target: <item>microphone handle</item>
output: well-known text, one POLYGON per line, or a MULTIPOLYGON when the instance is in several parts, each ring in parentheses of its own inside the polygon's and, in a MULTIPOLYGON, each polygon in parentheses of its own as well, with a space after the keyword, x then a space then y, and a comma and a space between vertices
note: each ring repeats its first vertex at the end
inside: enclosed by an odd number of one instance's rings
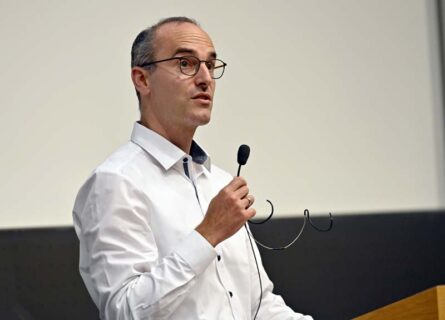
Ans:
POLYGON ((239 177, 241 168, 241 163, 238 168, 237 175, 237 177, 239 177))

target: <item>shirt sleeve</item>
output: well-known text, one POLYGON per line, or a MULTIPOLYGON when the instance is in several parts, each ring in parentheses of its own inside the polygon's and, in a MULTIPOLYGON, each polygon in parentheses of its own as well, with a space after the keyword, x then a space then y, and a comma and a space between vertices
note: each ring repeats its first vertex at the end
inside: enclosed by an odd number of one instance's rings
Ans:
POLYGON ((216 256, 216 251, 199 233, 193 231, 182 239, 170 254, 160 259, 150 224, 150 204, 145 194, 138 190, 126 179, 114 173, 95 173, 81 189, 77 197, 73 212, 75 229, 80 241, 80 271, 89 292, 97 306, 103 319, 138 319, 167 318, 183 300, 199 274, 203 272, 216 256))
MULTIPOLYGON (((259 250, 253 238, 247 240, 252 242, 258 264, 259 271, 261 276, 262 288, 262 299, 260 308, 257 317, 258 320, 312 320, 314 319, 310 316, 295 312, 289 307, 285 303, 282 297, 273 293, 273 283, 269 278, 263 266, 259 250)), ((251 298, 255 303, 252 304, 251 313, 253 318, 257 310, 259 300, 260 284, 259 286, 258 272, 253 254, 250 254, 251 258, 250 266, 251 274, 251 281, 252 285, 251 292, 251 298)))

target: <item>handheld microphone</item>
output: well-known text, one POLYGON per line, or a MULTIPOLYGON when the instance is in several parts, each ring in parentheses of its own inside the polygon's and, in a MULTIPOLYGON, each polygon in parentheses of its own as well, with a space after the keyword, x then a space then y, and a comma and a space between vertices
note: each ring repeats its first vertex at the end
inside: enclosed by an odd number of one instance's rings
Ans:
POLYGON ((241 166, 246 164, 250 154, 250 147, 247 145, 244 144, 239 147, 237 155, 237 161, 239 165, 238 169, 237 176, 239 176, 241 168, 241 166))

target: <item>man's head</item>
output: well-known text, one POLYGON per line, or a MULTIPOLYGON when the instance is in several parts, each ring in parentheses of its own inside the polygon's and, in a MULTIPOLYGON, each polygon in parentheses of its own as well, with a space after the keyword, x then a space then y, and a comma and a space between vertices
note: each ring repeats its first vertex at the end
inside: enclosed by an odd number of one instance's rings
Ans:
MULTIPOLYGON (((132 79, 139 96, 141 115, 141 120, 155 131, 192 129, 209 122, 212 108, 215 85, 214 63, 222 64, 215 60, 216 54, 212 41, 205 31, 200 28, 196 21, 183 17, 163 19, 157 24, 141 32, 137 37, 132 48, 132 79), (193 56, 204 62, 197 62, 195 72, 190 72, 190 61, 183 57, 193 56)), ((224 66, 215 70, 223 70, 224 66)))
MULTIPOLYGON (((157 23, 141 31, 135 39, 132 46, 131 53, 131 67, 140 66, 144 64, 155 60, 155 35, 158 28, 165 24, 172 23, 190 23, 199 26, 199 24, 196 20, 186 17, 170 17, 161 20, 157 23)), ((140 96, 138 91, 136 91, 138 99, 140 103, 140 96)))

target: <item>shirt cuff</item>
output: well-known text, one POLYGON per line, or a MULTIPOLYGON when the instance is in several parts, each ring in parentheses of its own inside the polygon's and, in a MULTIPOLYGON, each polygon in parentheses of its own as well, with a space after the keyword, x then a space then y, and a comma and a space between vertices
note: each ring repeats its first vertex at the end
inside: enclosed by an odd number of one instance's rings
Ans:
POLYGON ((182 240, 180 245, 176 248, 175 252, 188 263, 197 276, 203 272, 215 258, 217 256, 217 252, 211 244, 199 233, 195 229, 191 233, 182 240))

